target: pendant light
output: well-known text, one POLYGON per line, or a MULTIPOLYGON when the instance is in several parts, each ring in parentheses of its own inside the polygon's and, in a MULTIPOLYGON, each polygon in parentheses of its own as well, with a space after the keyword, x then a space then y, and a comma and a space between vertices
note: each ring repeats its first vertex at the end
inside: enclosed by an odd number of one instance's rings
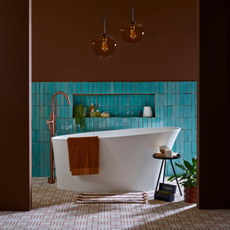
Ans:
POLYGON ((104 32, 102 36, 97 37, 93 39, 91 43, 92 47, 93 50, 98 57, 110 57, 115 53, 117 46, 117 41, 113 37, 106 35, 105 28, 105 0, 104 1, 104 32))
POLYGON ((142 25, 135 22, 134 21, 134 15, 133 0, 132 1, 132 8, 131 19, 131 23, 125 25, 120 29, 121 35, 124 41, 128 44, 139 44, 141 42, 142 38, 144 35, 144 29, 142 25))

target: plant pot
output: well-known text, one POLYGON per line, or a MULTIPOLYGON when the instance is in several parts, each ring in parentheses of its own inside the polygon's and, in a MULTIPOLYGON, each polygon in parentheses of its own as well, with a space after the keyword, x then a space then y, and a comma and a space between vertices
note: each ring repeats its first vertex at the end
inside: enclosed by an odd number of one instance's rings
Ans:
POLYGON ((197 187, 194 186, 190 187, 190 189, 186 188, 188 187, 184 187, 184 201, 190 203, 196 203, 196 193, 197 187))

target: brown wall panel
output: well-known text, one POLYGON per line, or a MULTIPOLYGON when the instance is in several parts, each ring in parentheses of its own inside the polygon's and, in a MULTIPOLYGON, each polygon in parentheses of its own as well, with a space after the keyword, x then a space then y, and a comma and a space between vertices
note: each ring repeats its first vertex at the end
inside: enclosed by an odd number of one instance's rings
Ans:
POLYGON ((73 0, 41 0, 33 2, 33 81, 42 81, 46 82, 53 81, 143 81, 179 81, 188 80, 192 81, 198 79, 198 39, 197 41, 198 27, 197 0, 170 0, 158 1, 144 0, 134 1, 135 19, 136 22, 143 24, 146 33, 142 42, 138 45, 126 45, 122 39, 120 33, 121 26, 131 21, 131 1, 117 0, 112 0, 106 1, 106 30, 107 34, 113 36, 117 39, 118 45, 116 53, 110 58, 105 59, 97 58, 91 48, 91 42, 94 37, 102 35, 103 31, 103 0, 98 1, 92 0, 85 1, 73 0))
POLYGON ((198 83, 198 170, 198 207, 201 209, 230 209, 230 197, 227 192, 230 188, 230 156, 227 145, 229 144, 229 134, 230 126, 228 109, 230 104, 229 101, 230 96, 229 67, 230 63, 228 57, 230 52, 229 47, 229 25, 229 9, 227 0, 221 0, 216 4, 212 2, 207 5, 204 1, 200 1, 200 13, 201 17, 200 22, 200 77, 198 83))
POLYGON ((31 192, 30 145, 31 133, 30 120, 30 89, 31 81, 29 78, 29 0, 1 0, 0 3, 0 63, 0 83, 1 87, 0 94, 1 114, 0 112, 1 128, 1 149, 0 172, 1 183, 0 196, 0 210, 10 210, 14 211, 19 210, 30 210, 31 206, 31 192))

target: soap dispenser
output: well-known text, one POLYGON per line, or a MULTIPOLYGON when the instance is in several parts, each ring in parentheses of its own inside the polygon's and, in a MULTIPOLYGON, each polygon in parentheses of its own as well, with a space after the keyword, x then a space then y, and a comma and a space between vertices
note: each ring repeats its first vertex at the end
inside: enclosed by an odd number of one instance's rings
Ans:
POLYGON ((100 117, 100 113, 98 109, 97 108, 95 115, 95 117, 100 117))
POLYGON ((91 103, 90 110, 90 112, 94 112, 95 108, 93 104, 94 103, 91 103))

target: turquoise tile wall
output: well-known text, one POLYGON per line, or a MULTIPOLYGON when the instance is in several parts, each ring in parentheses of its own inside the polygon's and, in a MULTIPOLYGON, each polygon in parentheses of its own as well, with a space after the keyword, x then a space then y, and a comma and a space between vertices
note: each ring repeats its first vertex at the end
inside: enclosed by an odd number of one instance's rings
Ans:
MULTIPOLYGON (((49 177, 50 153, 49 130, 45 120, 48 120, 51 109, 51 98, 54 93, 61 90, 68 94, 72 106, 68 106, 64 96, 60 95, 57 96, 58 102, 57 117, 57 135, 69 134, 76 133, 76 127, 73 115, 74 94, 86 94, 83 98, 87 104, 91 102, 90 96, 94 100, 98 100, 98 106, 100 106, 102 111, 108 108, 112 111, 114 117, 109 118, 86 118, 86 129, 92 131, 112 130, 132 128, 177 126, 182 128, 173 147, 174 152, 179 152, 183 157, 176 162, 181 163, 183 158, 190 161, 197 153, 197 82, 185 81, 187 82, 32 82, 32 176, 37 177, 49 177), (154 102, 153 109, 155 112, 155 117, 149 118, 143 118, 137 117, 138 113, 138 105, 143 99, 147 101, 154 102), (125 100, 129 100, 130 106, 133 112, 134 117, 119 117, 119 110, 127 115, 121 108, 126 107, 125 100), (114 104, 113 111, 110 107, 112 100, 114 104), (122 106, 114 106, 119 104, 119 99, 122 106), (128 99, 125 94, 131 94, 128 99)), ((171 167, 167 162, 166 175, 173 175, 171 167)), ((180 172, 179 168, 176 168, 177 172, 180 172)))

